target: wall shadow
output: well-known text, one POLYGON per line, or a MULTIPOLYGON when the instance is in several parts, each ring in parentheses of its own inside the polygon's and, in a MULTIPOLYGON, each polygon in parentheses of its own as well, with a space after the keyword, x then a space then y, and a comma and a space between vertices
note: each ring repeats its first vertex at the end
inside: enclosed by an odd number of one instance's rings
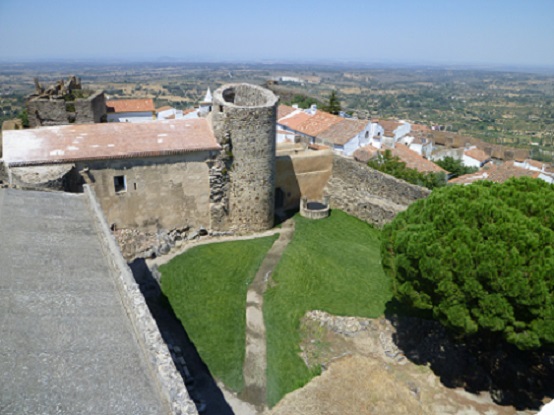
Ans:
POLYGON ((208 368, 199 355, 194 344, 190 339, 184 327, 174 313, 167 298, 163 293, 157 281, 154 277, 143 259, 137 259, 129 264, 136 281, 157 324, 161 334, 171 353, 174 363, 182 377, 189 393, 196 405, 199 413, 209 415, 235 415, 224 397, 216 382, 210 373, 208 368))
POLYGON ((475 337, 467 339, 457 339, 437 321, 407 314, 393 302, 388 305, 386 316, 397 330, 392 339, 408 360, 418 365, 428 365, 446 387, 453 388, 461 387, 469 392, 476 393, 488 391, 495 402, 501 405, 511 405, 519 410, 538 409, 543 405, 542 399, 546 397, 554 397, 554 351, 544 349, 532 352, 519 350, 515 346, 502 342, 495 342, 482 337, 475 337))

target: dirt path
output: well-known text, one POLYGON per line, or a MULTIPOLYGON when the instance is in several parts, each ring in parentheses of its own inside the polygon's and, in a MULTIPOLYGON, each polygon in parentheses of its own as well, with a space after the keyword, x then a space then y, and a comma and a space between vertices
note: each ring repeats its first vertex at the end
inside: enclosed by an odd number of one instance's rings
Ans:
POLYGON ((263 295, 272 272, 278 263, 284 251, 294 234, 294 221, 290 220, 284 223, 280 235, 268 252, 247 292, 246 325, 246 344, 245 359, 243 367, 243 375, 246 386, 240 396, 242 399, 255 405, 260 412, 266 409, 266 369, 267 365, 266 358, 266 334, 263 316, 263 295))

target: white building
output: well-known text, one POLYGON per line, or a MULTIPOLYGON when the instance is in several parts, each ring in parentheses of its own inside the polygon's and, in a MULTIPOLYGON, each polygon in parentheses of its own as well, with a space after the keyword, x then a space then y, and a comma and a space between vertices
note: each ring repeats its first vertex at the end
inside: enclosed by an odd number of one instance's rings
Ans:
POLYGON ((110 100, 106 100, 107 116, 107 122, 130 122, 134 123, 139 122, 149 122, 156 119, 156 112, 153 101, 150 97, 149 99, 132 99, 110 100))

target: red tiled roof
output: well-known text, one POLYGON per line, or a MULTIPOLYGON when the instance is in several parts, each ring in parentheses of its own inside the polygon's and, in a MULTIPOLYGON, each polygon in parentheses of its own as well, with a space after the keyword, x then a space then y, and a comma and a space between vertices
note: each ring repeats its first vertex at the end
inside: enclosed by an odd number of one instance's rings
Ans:
POLYGON ((429 127, 425 125, 419 124, 411 124, 411 132, 426 132, 431 131, 429 127))
POLYGON ((153 99, 149 98, 150 99, 132 99, 110 100, 106 101, 107 112, 110 113, 140 112, 154 112, 155 110, 153 99))
POLYGON ((318 139, 338 145, 343 145, 364 130, 370 121, 347 119, 343 119, 332 125, 321 133, 317 135, 318 139))
POLYGON ((397 157, 406 164, 406 167, 417 170, 422 173, 433 172, 446 172, 444 169, 432 162, 424 158, 417 153, 411 150, 406 146, 402 144, 397 143, 391 151, 392 155, 397 157))
POLYGON ((9 166, 66 163, 88 160, 149 157, 199 151, 216 150, 220 148, 206 118, 186 120, 166 120, 149 123, 111 123, 67 125, 4 132, 4 160, 9 166))
POLYGON ((483 150, 477 148, 473 148, 464 152, 464 154, 482 163, 485 161, 489 160, 491 157, 484 152, 483 150))
POLYGON ((502 183, 512 177, 520 177, 525 176, 534 178, 538 178, 541 173, 536 171, 532 171, 514 166, 513 160, 500 165, 491 165, 478 172, 461 176, 458 177, 449 181, 449 183, 458 184, 469 184, 481 180, 485 180, 502 183))
POLYGON ((341 122, 344 118, 318 110, 315 114, 311 115, 305 112, 300 112, 287 118, 280 120, 279 123, 303 134, 310 136, 315 137, 333 125, 341 122))
POLYGON ((277 120, 279 120, 284 117, 291 114, 293 112, 297 110, 298 109, 282 104, 278 106, 277 115, 277 120))
POLYGON ((394 130, 395 130, 400 126, 403 124, 399 122, 392 120, 382 120, 378 121, 378 124, 382 126, 384 130, 385 136, 390 137, 394 136, 394 130))
POLYGON ((174 108, 168 105, 167 105, 156 109, 156 112, 162 112, 160 111, 170 110, 174 108))

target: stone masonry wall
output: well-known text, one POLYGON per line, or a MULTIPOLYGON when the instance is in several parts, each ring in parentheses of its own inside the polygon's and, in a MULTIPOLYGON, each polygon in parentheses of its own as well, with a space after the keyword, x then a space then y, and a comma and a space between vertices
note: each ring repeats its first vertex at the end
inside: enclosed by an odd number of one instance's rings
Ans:
POLYGON ((129 267, 123 258, 115 241, 109 229, 103 214, 92 190, 89 186, 84 186, 84 191, 97 226, 98 234, 102 240, 106 255, 114 271, 114 281, 124 306, 133 326, 136 338, 144 354, 145 360, 158 385, 159 391, 169 404, 172 415, 198 415, 196 407, 189 395, 184 383, 175 366, 169 351, 158 329, 157 325, 135 280, 129 267))
POLYGON ((217 139, 223 148, 222 152, 225 164, 229 166, 228 207, 227 229, 240 232, 261 231, 273 227, 275 181, 276 109, 278 99, 272 92, 257 86, 245 84, 232 84, 223 86, 214 92, 214 101, 212 117, 212 125, 217 139))
POLYGON ((66 101, 63 99, 33 98, 28 101, 26 105, 30 127, 34 128, 42 126, 46 126, 63 125, 73 123, 79 124, 104 122, 106 116, 105 97, 103 91, 97 91, 87 98, 80 98, 73 101, 66 101))
POLYGON ((370 168, 362 163, 336 155, 333 161, 333 172, 325 190, 330 197, 331 203, 331 208, 338 208, 371 224, 380 227, 389 222, 400 212, 406 209, 410 204, 419 199, 427 197, 431 193, 428 189, 410 184, 370 168))
POLYGON ((81 172, 85 182, 90 183, 94 190, 110 225, 114 224, 117 229, 130 228, 148 231, 167 230, 188 226, 195 229, 201 226, 208 228, 210 223, 209 207, 210 191, 208 162, 210 158, 210 152, 195 152, 175 156, 140 158, 87 162, 77 163, 77 170, 81 172), (125 189, 117 191, 114 180, 117 176, 124 179, 125 189))
POLYGON ((103 91, 96 91, 95 93, 86 99, 78 99, 74 101, 75 111, 75 124, 96 123, 105 122, 106 114, 106 100, 103 91))
POLYGON ((276 182, 275 187, 282 192, 282 208, 287 209, 298 209, 301 197, 305 197, 311 200, 322 200, 324 193, 324 189, 332 173, 333 157, 332 151, 328 150, 321 150, 319 151, 304 151, 294 154, 278 156, 276 160, 276 182))

